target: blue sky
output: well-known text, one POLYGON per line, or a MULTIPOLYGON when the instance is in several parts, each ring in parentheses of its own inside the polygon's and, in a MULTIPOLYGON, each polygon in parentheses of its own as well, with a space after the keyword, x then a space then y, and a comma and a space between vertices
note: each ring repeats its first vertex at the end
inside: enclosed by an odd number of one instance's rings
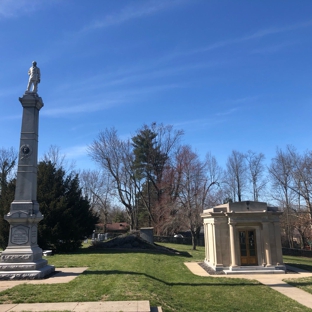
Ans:
POLYGON ((312 83, 312 1, 266 0, 257 1, 159 0, 112 1, 96 0, 48 0, 0 0, 0 59, 1 63, 0 88, 1 127, 0 148, 19 147, 22 108, 18 100, 26 89, 28 78, 27 72, 33 60, 37 61, 42 77, 38 92, 45 105, 40 112, 39 157, 48 150, 50 145, 57 145, 69 160, 74 160, 78 169, 95 168, 85 150, 103 129, 115 127, 123 139, 133 135, 142 125, 154 122, 174 125, 175 129, 183 129, 185 133, 182 143, 191 145, 202 157, 210 151, 222 167, 233 149, 243 152, 250 150, 264 153, 268 162, 273 158, 277 147, 283 148, 288 144, 292 144, 300 151, 311 149, 312 83))

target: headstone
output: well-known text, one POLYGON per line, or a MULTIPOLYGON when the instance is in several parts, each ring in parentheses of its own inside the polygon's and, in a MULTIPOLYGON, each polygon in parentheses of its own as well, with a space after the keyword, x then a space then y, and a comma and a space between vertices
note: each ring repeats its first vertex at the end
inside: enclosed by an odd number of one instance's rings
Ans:
POLYGON ((33 62, 33 68, 32 77, 29 73, 31 82, 35 86, 32 92, 29 85, 25 94, 18 100, 22 103, 23 111, 21 133, 15 195, 14 201, 11 203, 10 212, 4 218, 10 225, 9 239, 7 248, 1 253, 0 272, 0 280, 15 279, 41 279, 55 271, 54 266, 48 265, 48 261, 42 258, 42 249, 38 246, 37 241, 38 223, 44 218, 39 209, 39 205, 37 201, 37 171, 39 111, 43 106, 43 102, 37 93, 37 85, 40 81, 40 71, 36 66, 36 62, 33 62))
POLYGON ((145 240, 152 244, 154 244, 153 227, 146 227, 144 228, 140 228, 140 237, 145 240))

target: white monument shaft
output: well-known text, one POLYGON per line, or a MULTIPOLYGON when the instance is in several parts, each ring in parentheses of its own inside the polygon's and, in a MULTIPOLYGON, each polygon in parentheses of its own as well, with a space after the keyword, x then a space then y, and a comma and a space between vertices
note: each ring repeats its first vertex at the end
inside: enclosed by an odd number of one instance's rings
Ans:
POLYGON ((18 167, 15 194, 14 200, 11 204, 10 211, 4 218, 10 225, 9 239, 7 248, 1 253, 0 272, 0 280, 7 279, 34 279, 43 278, 55 270, 53 266, 47 265, 47 261, 42 258, 42 250, 37 244, 38 223, 44 218, 39 210, 39 206, 37 202, 37 184, 38 138, 39 112, 43 105, 42 100, 36 92, 32 92, 26 91, 22 98, 19 98, 23 108, 23 112, 18 163, 18 167))

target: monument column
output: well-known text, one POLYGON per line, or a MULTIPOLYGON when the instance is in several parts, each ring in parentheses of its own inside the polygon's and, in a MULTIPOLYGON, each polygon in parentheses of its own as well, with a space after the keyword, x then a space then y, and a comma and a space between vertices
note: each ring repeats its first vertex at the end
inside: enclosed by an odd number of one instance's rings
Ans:
POLYGON ((23 108, 23 112, 20 142, 18 165, 15 194, 14 200, 11 204, 9 213, 4 218, 10 225, 9 239, 7 248, 1 253, 0 272, 0 279, 35 279, 42 278, 49 274, 55 270, 54 266, 47 265, 47 260, 42 259, 42 250, 37 244, 38 223, 44 218, 39 210, 39 206, 37 200, 37 172, 38 138, 39 110, 44 106, 42 100, 36 92, 26 91, 23 97, 19 98, 23 108))

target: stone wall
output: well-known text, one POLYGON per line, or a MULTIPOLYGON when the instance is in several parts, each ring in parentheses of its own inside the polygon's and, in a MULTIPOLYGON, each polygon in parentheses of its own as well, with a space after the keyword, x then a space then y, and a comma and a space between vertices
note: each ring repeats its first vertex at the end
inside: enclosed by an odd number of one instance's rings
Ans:
MULTIPOLYGON (((190 237, 182 237, 184 238, 178 237, 159 236, 154 236, 154 242, 157 243, 157 242, 170 243, 179 244, 192 245, 192 238, 190 237)), ((200 237, 197 242, 197 246, 205 246, 204 239, 203 237, 200 237)))
POLYGON ((312 250, 299 249, 287 248, 282 248, 282 251, 283 255, 296 256, 311 257, 312 259, 312 250))

